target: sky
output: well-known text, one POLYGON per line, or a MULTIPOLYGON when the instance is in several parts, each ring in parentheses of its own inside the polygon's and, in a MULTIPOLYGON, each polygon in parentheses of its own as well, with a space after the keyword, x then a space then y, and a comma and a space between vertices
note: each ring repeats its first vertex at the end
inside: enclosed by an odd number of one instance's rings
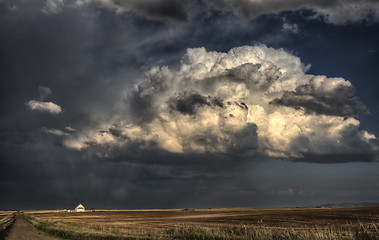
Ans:
POLYGON ((258 207, 295 207, 337 203, 379 202, 379 94, 378 72, 379 62, 379 2, 372 0, 312 0, 308 1, 286 0, 75 0, 0 0, 0 209, 73 209, 79 202, 89 209, 258 207))

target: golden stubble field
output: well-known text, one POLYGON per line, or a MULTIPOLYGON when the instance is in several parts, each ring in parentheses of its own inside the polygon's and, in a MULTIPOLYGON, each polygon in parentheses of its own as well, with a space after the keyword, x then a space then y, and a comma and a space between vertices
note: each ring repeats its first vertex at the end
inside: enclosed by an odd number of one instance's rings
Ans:
POLYGON ((358 208, 348 208, 314 209, 310 208, 302 209, 183 209, 161 210, 104 210, 88 211, 81 213, 53 211, 37 212, 31 212, 33 216, 44 221, 55 222, 65 222, 90 225, 98 227, 105 230, 115 230, 132 232, 151 231, 163 231, 175 227, 198 227, 215 228, 235 226, 262 226, 266 228, 281 229, 291 229, 299 231, 305 231, 311 228, 323 229, 338 228, 347 229, 372 224, 377 225, 379 222, 379 207, 362 207, 358 208))

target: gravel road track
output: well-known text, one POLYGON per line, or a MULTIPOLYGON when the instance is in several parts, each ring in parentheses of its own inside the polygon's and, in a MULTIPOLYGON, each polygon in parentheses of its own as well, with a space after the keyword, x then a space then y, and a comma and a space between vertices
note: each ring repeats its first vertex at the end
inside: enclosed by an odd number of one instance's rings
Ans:
POLYGON ((45 235, 44 233, 40 232, 32 226, 29 222, 25 220, 24 216, 21 214, 17 214, 13 225, 9 231, 5 238, 5 240, 56 240, 56 238, 53 238, 45 235))

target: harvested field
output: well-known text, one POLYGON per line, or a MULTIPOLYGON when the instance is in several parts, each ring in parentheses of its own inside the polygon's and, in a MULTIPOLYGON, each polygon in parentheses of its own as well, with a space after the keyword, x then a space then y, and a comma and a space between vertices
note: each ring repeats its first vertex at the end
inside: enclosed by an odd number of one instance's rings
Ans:
MULTIPOLYGON (((167 210, 136 210, 88 211, 84 213, 60 212, 35 212, 31 215, 39 221, 45 221, 72 228, 83 228, 84 225, 96 232, 112 232, 120 235, 141 236, 147 235, 165 239, 168 233, 184 232, 182 230, 199 231, 205 230, 213 232, 221 229, 229 231, 248 234, 253 229, 260 229, 269 234, 276 234, 282 231, 303 234, 311 231, 320 233, 321 232, 330 234, 334 232, 339 234, 343 232, 347 239, 355 234, 358 229, 362 227, 375 237, 366 239, 379 239, 378 231, 379 217, 379 207, 363 207, 361 208, 308 209, 189 209, 167 210)), ((198 239, 196 238, 184 238, 187 239, 198 239)))
POLYGON ((371 223, 379 221, 379 207, 370 207, 366 208, 349 208, 327 209, 224 209, 206 210, 202 209, 196 210, 142 210, 96 211, 81 213, 53 212, 43 213, 36 213, 35 216, 42 220, 57 221, 62 221, 95 225, 100 225, 104 227, 113 227, 126 228, 131 230, 136 229, 164 229, 178 224, 191 225, 195 224, 210 225, 263 225, 273 227, 296 228, 300 228, 313 226, 350 225, 371 223))

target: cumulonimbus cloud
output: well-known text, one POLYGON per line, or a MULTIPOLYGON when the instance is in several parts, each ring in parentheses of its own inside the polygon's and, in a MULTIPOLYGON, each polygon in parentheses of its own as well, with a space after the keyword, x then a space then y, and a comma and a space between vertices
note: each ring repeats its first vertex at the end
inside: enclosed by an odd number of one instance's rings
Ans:
POLYGON ((34 100, 31 100, 25 103, 29 108, 30 110, 42 112, 47 112, 53 115, 62 113, 62 110, 60 106, 52 102, 46 102, 34 100))
POLYGON ((180 69, 174 70, 165 66, 152 68, 146 75, 146 80, 139 84, 136 91, 129 92, 127 112, 116 117, 111 121, 102 125, 101 131, 95 130, 80 131, 64 140, 66 147, 77 149, 86 149, 94 145, 103 146, 107 149, 132 146, 141 149, 158 149, 182 154, 205 153, 234 153, 250 155, 300 159, 314 155, 347 154, 369 154, 375 161, 378 148, 376 137, 372 134, 359 128, 360 123, 355 117, 360 112, 366 112, 367 108, 358 98, 354 97, 355 89, 350 82, 341 78, 331 78, 306 74, 309 67, 302 64, 299 58, 281 49, 268 48, 264 45, 236 47, 227 52, 209 52, 202 48, 189 49, 181 61, 180 69))

